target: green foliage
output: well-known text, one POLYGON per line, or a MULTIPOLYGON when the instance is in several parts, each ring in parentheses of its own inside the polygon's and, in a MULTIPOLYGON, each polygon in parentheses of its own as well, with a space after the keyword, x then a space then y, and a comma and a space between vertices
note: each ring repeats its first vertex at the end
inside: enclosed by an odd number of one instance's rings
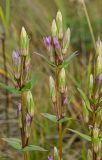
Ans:
POLYGON ((81 133, 78 131, 71 129, 67 129, 70 131, 78 135, 82 138, 88 141, 91 141, 91 137, 88 135, 81 133))

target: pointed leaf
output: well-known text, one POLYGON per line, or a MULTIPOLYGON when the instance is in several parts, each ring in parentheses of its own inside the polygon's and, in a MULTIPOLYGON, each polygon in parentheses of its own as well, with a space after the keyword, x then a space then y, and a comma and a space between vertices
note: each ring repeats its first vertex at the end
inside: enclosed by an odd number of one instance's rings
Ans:
POLYGON ((71 117, 67 117, 67 116, 59 120, 59 123, 63 123, 68 121, 72 119, 71 117))
POLYGON ((57 66, 54 64, 50 61, 43 55, 36 52, 33 52, 38 55, 43 59, 51 66, 55 68, 57 66))
POLYGON ((88 135, 81 133, 78 131, 71 129, 67 129, 70 131, 77 134, 84 139, 88 141, 91 141, 91 137, 88 135))
POLYGON ((7 142, 10 146, 17 150, 21 150, 21 140, 16 138, 2 138, 3 140, 7 142))
POLYGON ((43 116, 53 122, 56 123, 58 122, 58 120, 55 115, 52 115, 48 113, 42 113, 43 116))
POLYGON ((62 63, 64 64, 59 65, 59 68, 65 68, 70 64, 73 59, 77 54, 76 55, 77 51, 73 53, 62 63))
POLYGON ((19 94, 22 92, 13 87, 6 85, 5 84, 0 82, 0 87, 7 90, 8 91, 12 93, 19 94))
POLYGON ((90 107, 90 103, 87 97, 83 91, 79 88, 77 88, 81 96, 81 97, 84 101, 88 110, 92 112, 92 109, 90 107))
POLYGON ((21 150, 24 151, 44 151, 42 152, 46 151, 48 151, 43 148, 39 146, 33 145, 29 145, 27 146, 23 149, 21 150))

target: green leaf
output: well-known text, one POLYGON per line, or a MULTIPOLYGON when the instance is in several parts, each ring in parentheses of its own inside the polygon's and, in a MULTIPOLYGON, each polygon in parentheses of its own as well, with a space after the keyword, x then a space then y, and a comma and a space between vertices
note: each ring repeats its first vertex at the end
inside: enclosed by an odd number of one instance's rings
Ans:
POLYGON ((73 119, 69 117, 65 117, 59 120, 57 118, 55 115, 52 115, 48 113, 42 113, 43 116, 51 121, 55 123, 63 123, 67 121, 73 119))
POLYGON ((50 61, 43 55, 36 52, 33 52, 38 55, 43 59, 51 66, 55 68, 56 67, 58 67, 50 61))
POLYGON ((63 123, 68 121, 72 119, 71 117, 67 117, 67 116, 63 118, 56 122, 58 122, 63 123))
POLYGON ((7 90, 8 91, 12 93, 19 94, 22 92, 13 87, 5 85, 5 84, 0 82, 0 87, 7 90))
POLYGON ((73 53, 60 65, 59 64, 59 68, 65 68, 70 64, 73 59, 77 54, 76 55, 77 52, 77 51, 73 53))
POLYGON ((92 112, 92 109, 90 107, 90 103, 87 97, 83 91, 79 88, 77 88, 81 96, 81 97, 84 101, 88 110, 92 112))
POLYGON ((33 145, 29 145, 27 146, 23 149, 21 150, 24 151, 43 151, 41 152, 48 151, 43 148, 39 146, 33 145))
POLYGON ((59 122, 58 121, 58 120, 55 115, 52 115, 48 113, 44 113, 40 114, 42 115, 46 118, 55 123, 59 122))
POLYGON ((31 80, 23 87, 21 92, 27 91, 28 90, 32 90, 34 85, 36 81, 36 79, 35 75, 33 75, 31 80))
POLYGON ((7 142, 10 146, 17 150, 21 150, 22 146, 21 148, 21 140, 16 138, 2 138, 3 140, 7 142))
POLYGON ((71 129, 67 129, 70 131, 77 134, 84 139, 88 141, 91 141, 91 137, 85 134, 81 133, 78 131, 71 129))

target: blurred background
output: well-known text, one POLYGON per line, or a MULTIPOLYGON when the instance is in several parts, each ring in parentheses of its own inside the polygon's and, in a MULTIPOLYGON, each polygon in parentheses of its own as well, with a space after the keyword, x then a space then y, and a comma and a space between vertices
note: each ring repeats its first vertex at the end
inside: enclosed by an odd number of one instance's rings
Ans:
MULTIPOLYGON (((34 144, 39 145, 49 150, 47 153, 32 152, 30 159, 40 160, 45 160, 49 154, 53 147, 53 145, 57 145, 57 140, 58 136, 57 133, 56 126, 49 121, 45 119, 41 116, 41 113, 46 112, 52 113, 52 105, 50 100, 49 91, 49 81, 48 81, 51 71, 47 64, 38 56, 34 52, 38 52, 47 56, 42 40, 44 36, 51 34, 51 24, 53 19, 56 15, 56 12, 60 9, 62 13, 63 17, 64 24, 64 28, 70 27, 71 31, 71 40, 70 47, 68 51, 68 55, 78 50, 78 56, 75 58, 67 69, 67 75, 68 97, 69 102, 68 107, 68 114, 74 118, 74 120, 67 123, 64 127, 77 128, 77 130, 81 131, 86 133, 87 131, 81 115, 81 102, 76 87, 82 87, 87 94, 88 82, 88 76, 92 67, 92 57, 94 57, 95 50, 94 47, 94 41, 98 39, 98 37, 102 38, 102 0, 86 0, 85 2, 87 10, 90 20, 92 28, 94 35, 94 40, 93 39, 90 30, 84 7, 81 2, 81 0, 0 0, 0 82, 4 82, 8 85, 12 85, 12 74, 9 78, 8 73, 12 73, 12 51, 15 49, 19 49, 19 40, 21 28, 23 26, 25 27, 29 36, 30 40, 30 51, 32 59, 32 73, 35 77, 35 83, 33 91, 33 95, 36 105, 35 117, 33 123, 31 139, 31 143, 34 144)), ((21 155, 14 150, 1 140, 2 137, 19 137, 20 135, 17 117, 17 107, 19 100, 19 96, 7 92, 3 89, 0 89, 0 160, 6 159, 10 160, 14 160, 16 155, 16 160, 22 159, 21 155)), ((63 141, 63 159, 66 160, 70 159, 73 160, 86 160, 86 154, 87 143, 81 139, 76 135, 66 131, 63 141)))

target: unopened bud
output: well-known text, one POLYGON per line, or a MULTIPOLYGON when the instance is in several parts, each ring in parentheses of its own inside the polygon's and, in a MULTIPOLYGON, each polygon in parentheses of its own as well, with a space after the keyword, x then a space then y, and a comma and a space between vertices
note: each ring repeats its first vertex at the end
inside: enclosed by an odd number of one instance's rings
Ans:
POLYGON ((93 89, 93 80, 94 82, 93 76, 94 75, 90 74, 90 79, 89 86, 89 90, 90 96, 91 96, 93 89))
POLYGON ((50 93, 53 104, 54 103, 56 102, 56 93, 55 82, 52 76, 51 75, 49 79, 50 87, 50 93))
POLYGON ((52 35, 53 37, 57 37, 58 33, 57 27, 55 19, 54 19, 52 23, 52 28, 51 29, 52 35))
POLYGON ((97 60, 96 71, 96 75, 98 75, 102 73, 102 55, 98 55, 97 60))
POLYGON ((27 108, 30 115, 32 118, 34 116, 34 112, 35 106, 33 99, 33 97, 31 91, 27 91, 26 94, 26 96, 27 100, 26 98, 27 102, 27 108))
POLYGON ((60 159, 58 151, 56 147, 54 147, 54 160, 60 160, 60 159))
POLYGON ((65 69, 63 67, 59 73, 59 89, 61 93, 64 93, 65 92, 66 78, 64 77, 66 77, 65 73, 65 69))
POLYGON ((26 118, 26 137, 29 138, 30 137, 30 133, 31 127, 30 128, 31 122, 31 118, 29 114, 30 113, 27 113, 26 118))
POLYGON ((89 149, 88 148, 87 160, 92 160, 92 151, 89 149))
POLYGON ((102 56, 102 42, 98 37, 98 41, 96 42, 96 46, 97 54, 102 56))
POLYGON ((30 53, 28 53, 29 51, 29 39, 26 31, 24 27, 22 27, 20 40, 21 50, 21 55, 26 56, 30 53))
POLYGON ((17 112, 19 123, 20 128, 22 128, 22 112, 21 114, 22 110, 21 107, 21 103, 19 103, 18 106, 17 112))
POLYGON ((66 54, 67 50, 69 46, 71 33, 70 30, 70 28, 68 28, 64 35, 63 42, 63 46, 62 53, 65 54, 66 54))
POLYGON ((48 156, 48 160, 54 160, 52 156, 48 156))
POLYGON ((96 83, 99 85, 102 85, 102 73, 98 75, 96 79, 96 83))
POLYGON ((58 35, 59 39, 62 39, 63 37, 63 28, 62 15, 60 11, 58 11, 57 14, 56 19, 58 30, 58 35))
POLYGON ((82 101, 83 105, 82 112, 83 110, 83 116, 86 123, 88 123, 89 119, 89 112, 86 105, 84 101, 82 101))

